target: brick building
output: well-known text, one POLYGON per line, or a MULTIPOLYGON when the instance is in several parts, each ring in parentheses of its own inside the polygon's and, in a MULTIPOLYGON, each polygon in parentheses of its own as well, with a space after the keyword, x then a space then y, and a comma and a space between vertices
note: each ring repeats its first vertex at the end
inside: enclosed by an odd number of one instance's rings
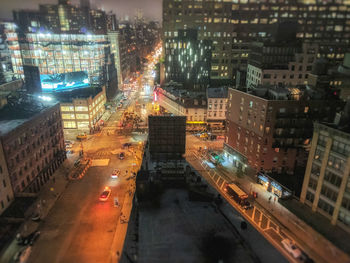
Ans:
POLYGON ((6 164, 14 195, 17 195, 23 192, 38 192, 43 184, 48 181, 50 177, 53 173, 66 158, 61 116, 59 104, 51 103, 45 104, 36 102, 31 98, 26 98, 21 100, 17 99, 17 104, 12 102, 0 111, 0 138, 6 164))
POLYGON ((289 89, 282 87, 259 87, 254 89, 249 93, 234 89, 229 89, 228 107, 227 114, 226 135, 224 149, 229 160, 238 168, 244 170, 248 165, 258 171, 276 172, 280 173, 284 172, 293 173, 296 165, 298 164, 302 166, 306 164, 307 155, 305 151, 309 146, 313 131, 312 120, 319 120, 328 121, 333 120, 336 107, 340 109, 342 103, 333 103, 336 99, 321 97, 321 91, 315 92, 306 88, 302 90, 297 88, 289 89))

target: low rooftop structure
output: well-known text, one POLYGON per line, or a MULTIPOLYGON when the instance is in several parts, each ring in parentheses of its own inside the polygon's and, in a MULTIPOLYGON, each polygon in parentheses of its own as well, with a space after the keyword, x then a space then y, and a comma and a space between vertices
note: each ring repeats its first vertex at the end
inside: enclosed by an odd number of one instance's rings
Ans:
POLYGON ((57 104, 58 102, 54 100, 46 98, 45 96, 37 96, 28 94, 21 92, 15 95, 9 95, 7 98, 8 102, 0 111, 0 136, 6 134, 14 129, 18 126, 28 121, 35 116, 45 110, 57 104))

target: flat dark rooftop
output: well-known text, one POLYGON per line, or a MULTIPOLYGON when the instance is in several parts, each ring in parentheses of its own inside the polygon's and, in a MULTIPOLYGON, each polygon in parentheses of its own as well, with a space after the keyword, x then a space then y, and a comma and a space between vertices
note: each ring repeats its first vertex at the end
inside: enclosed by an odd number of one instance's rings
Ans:
POLYGON ((5 105, 0 111, 0 135, 3 135, 7 133, 26 122, 41 112, 57 104, 57 101, 41 101, 37 99, 19 99, 14 105, 10 104, 5 105))

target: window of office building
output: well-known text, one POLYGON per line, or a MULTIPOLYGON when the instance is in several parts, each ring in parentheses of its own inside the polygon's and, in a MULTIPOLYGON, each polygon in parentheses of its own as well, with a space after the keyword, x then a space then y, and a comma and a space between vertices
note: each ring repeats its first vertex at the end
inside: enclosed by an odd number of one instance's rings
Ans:
POLYGON ((72 106, 61 106, 61 111, 63 112, 70 111, 74 111, 74 107, 72 106))
POLYGON ((75 119, 75 114, 62 114, 62 119, 75 119))
POLYGON ((309 179, 309 184, 308 185, 311 189, 316 190, 317 185, 317 181, 312 178, 309 179))
POLYGON ((63 122, 64 128, 76 128, 76 123, 73 121, 65 121, 63 122))
POLYGON ((86 106, 76 106, 75 109, 75 111, 88 111, 88 107, 86 106))
POLYGON ((306 198, 306 200, 310 201, 312 204, 314 201, 314 194, 311 192, 307 191, 306 198))
POLYGON ((339 211, 338 220, 346 225, 350 226, 350 213, 346 213, 344 210, 344 212, 341 210, 339 211))
POLYGON ((320 198, 318 203, 318 207, 330 215, 332 215, 334 210, 334 207, 327 202, 325 201, 321 198, 320 198))
POLYGON ((87 114, 76 114, 76 118, 79 119, 89 119, 89 115, 87 114))

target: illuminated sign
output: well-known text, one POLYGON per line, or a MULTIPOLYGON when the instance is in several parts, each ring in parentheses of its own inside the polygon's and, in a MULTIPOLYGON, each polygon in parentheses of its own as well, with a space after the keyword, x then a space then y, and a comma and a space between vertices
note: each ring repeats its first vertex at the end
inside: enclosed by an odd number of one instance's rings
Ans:
POLYGON ((88 76, 87 72, 83 71, 79 71, 77 72, 72 72, 59 74, 41 75, 40 76, 41 85, 43 93, 60 92, 69 91, 77 89, 89 87, 90 85, 88 76))

